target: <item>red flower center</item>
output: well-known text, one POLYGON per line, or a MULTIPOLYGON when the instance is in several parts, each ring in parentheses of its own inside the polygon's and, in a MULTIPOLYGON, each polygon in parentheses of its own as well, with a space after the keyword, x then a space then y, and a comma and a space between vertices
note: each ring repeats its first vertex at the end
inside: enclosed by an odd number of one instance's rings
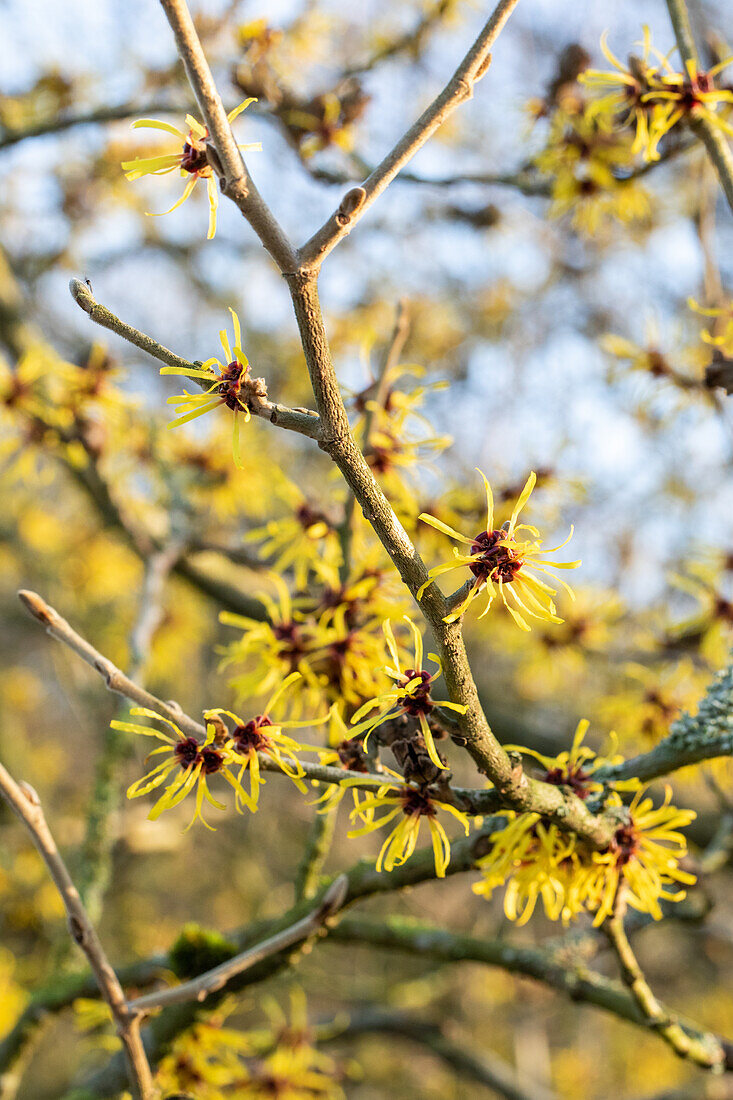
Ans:
POLYGON ((587 785, 591 780, 591 775, 583 770, 580 765, 572 765, 565 768, 555 767, 548 770, 543 778, 545 782, 560 786, 569 786, 578 797, 585 800, 590 792, 587 785))
POLYGON ((204 774, 212 774, 220 770, 223 764, 223 755, 217 750, 211 746, 201 747, 199 742, 192 736, 176 744, 174 751, 182 768, 186 768, 201 765, 204 774))
POLYGON ((245 724, 237 726, 234 730, 232 736, 234 740, 236 750, 244 756, 252 750, 259 751, 266 749, 270 744, 270 740, 265 734, 261 733, 261 728, 274 725, 267 715, 259 715, 245 724))
POLYGON ((174 751, 182 767, 186 768, 192 766, 197 762, 199 751, 199 743, 194 737, 190 737, 176 744, 174 751))
POLYGON ((198 173, 209 166, 205 146, 192 142, 187 141, 184 145, 181 160, 181 169, 192 174, 198 173))
POLYGON ((223 758, 222 754, 211 746, 207 746, 201 750, 200 757, 200 761, 202 764, 202 769, 205 774, 213 774, 222 768, 223 762, 223 758))
POLYGON ((421 713, 427 714, 432 711, 434 704, 430 696, 430 674, 425 670, 406 669, 403 678, 403 689, 417 680, 419 685, 401 700, 401 704, 407 714, 416 717, 421 713))
POLYGON ((401 795, 403 802, 403 813, 408 816, 416 815, 421 816, 435 817, 437 811, 431 799, 423 792, 411 789, 401 795))
POLYGON ((493 581, 507 583, 512 582, 524 563, 516 555, 514 551, 505 545, 500 545, 506 538, 506 532, 500 529, 496 529, 490 532, 485 531, 476 536, 471 546, 471 555, 480 555, 479 560, 471 563, 469 567, 474 576, 482 583, 489 579, 493 581))
POLYGON ((248 368, 234 360, 228 364, 221 373, 221 378, 216 391, 226 406, 231 410, 236 411, 241 408, 240 395, 242 384, 246 377, 248 368))
POLYGON ((632 822, 618 828, 615 833, 610 845, 610 850, 616 854, 616 865, 622 867, 629 863, 639 850, 639 842, 637 830, 632 822))

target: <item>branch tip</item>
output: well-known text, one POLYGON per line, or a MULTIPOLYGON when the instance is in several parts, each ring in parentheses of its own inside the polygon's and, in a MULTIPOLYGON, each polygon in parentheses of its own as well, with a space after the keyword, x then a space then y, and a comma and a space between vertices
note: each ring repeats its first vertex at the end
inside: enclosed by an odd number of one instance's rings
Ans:
POLYGON ((347 898, 349 886, 349 881, 346 874, 340 874, 329 887, 323 897, 318 912, 320 919, 324 920, 342 908, 347 898))
POLYGON ((90 314, 96 302, 89 288, 85 283, 78 279, 72 278, 69 283, 69 289, 72 296, 77 303, 86 313, 90 314))
POLYGON ((30 590, 24 590, 22 589, 18 591, 18 596, 23 604, 33 617, 48 627, 53 624, 53 619, 47 604, 38 594, 30 590))

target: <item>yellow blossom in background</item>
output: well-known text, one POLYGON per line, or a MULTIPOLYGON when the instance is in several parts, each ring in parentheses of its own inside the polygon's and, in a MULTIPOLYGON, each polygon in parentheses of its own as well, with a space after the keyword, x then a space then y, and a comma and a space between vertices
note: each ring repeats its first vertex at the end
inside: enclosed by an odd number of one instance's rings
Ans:
MULTIPOLYGON (((182 178, 189 177, 181 197, 165 214, 170 213, 179 207, 191 194, 199 178, 206 181, 210 210, 207 238, 211 240, 215 236, 218 201, 218 181, 211 165, 209 154, 210 147, 208 129, 188 113, 186 119, 187 132, 168 123, 152 119, 139 119, 132 124, 133 129, 146 128, 165 132, 177 138, 182 143, 182 148, 176 152, 122 162, 122 167, 128 180, 133 182, 147 175, 165 175, 179 168, 182 178)), ((230 123, 255 100, 248 97, 226 116, 230 123)), ((261 150, 261 143, 238 145, 243 150, 261 150)))
POLYGON ((450 436, 436 435, 432 425, 421 409, 430 394, 445 388, 447 384, 444 380, 414 385, 407 380, 423 378, 425 371, 419 365, 395 363, 360 391, 347 391, 351 405, 357 414, 353 424, 353 432, 362 447, 367 462, 399 513, 412 514, 415 488, 421 475, 432 468, 430 461, 453 442, 450 436))
POLYGON ((339 1081, 342 1075, 338 1062, 317 1048, 315 1032, 308 1020, 305 998, 301 990, 295 988, 290 993, 290 1015, 286 1014, 272 997, 263 997, 259 1007, 267 1015, 267 1023, 260 1027, 244 1029, 239 1026, 225 1026, 225 1021, 238 1007, 233 999, 220 1006, 213 1020, 196 1023, 175 1039, 170 1050, 161 1061, 156 1074, 156 1084, 167 1097, 174 1090, 194 1090, 197 1100, 222 1100, 226 1097, 271 1098, 274 1094, 287 1100, 345 1100, 339 1081))
MULTIPOLYGON (((516 671, 513 678, 517 692, 525 699, 540 700, 564 699, 569 690, 578 694, 588 688, 589 666, 612 648, 622 634, 624 626, 624 605, 615 592, 601 588, 574 587, 575 600, 566 605, 563 624, 549 624, 547 628, 533 631, 530 637, 521 634, 512 646, 508 622, 501 641, 517 659, 516 671)), ((492 621, 489 631, 497 631, 499 624, 492 621)), ((491 637, 485 626, 481 636, 491 637)))
POLYGON ((350 838, 360 837, 381 828, 402 814, 397 824, 390 832, 379 853, 376 864, 376 870, 389 872, 405 863, 414 852, 419 837, 421 818, 427 819, 433 849, 436 875, 443 879, 450 860, 450 841, 443 826, 437 818, 438 811, 448 812, 462 823, 467 836, 470 828, 469 818, 453 806, 435 799, 424 791, 411 787, 394 792, 386 785, 377 791, 375 795, 367 794, 351 812, 350 816, 353 821, 360 818, 365 824, 353 827, 347 834, 350 838), (378 819, 374 812, 383 809, 388 811, 378 819))
MULTIPOLYGON (((708 358, 704 349, 697 345, 680 346, 678 339, 665 342, 671 345, 671 350, 663 350, 662 341, 658 327, 652 320, 646 324, 646 341, 642 346, 627 338, 612 334, 604 334, 599 341, 601 349, 614 360, 627 365, 629 370, 670 385, 679 391, 681 408, 683 395, 694 393, 708 395, 703 385, 705 368, 708 358)), ((612 371, 610 381, 614 380, 620 372, 612 371)))
POLYGON ((268 577, 277 591, 277 600, 264 591, 257 595, 267 614, 267 618, 257 619, 230 612, 220 612, 219 619, 223 624, 240 629, 243 633, 240 639, 226 646, 221 665, 222 669, 242 664, 244 669, 229 681, 242 699, 268 694, 286 677, 296 670, 303 676, 302 691, 298 693, 297 703, 307 706, 321 698, 318 681, 312 670, 311 663, 319 641, 293 605, 293 601, 287 585, 276 573, 268 577))
POLYGON ((327 699, 340 699, 350 707, 358 707, 365 699, 374 696, 388 681, 384 666, 384 642, 381 619, 378 607, 376 614, 353 621, 348 603, 344 602, 323 612, 317 621, 315 635, 318 646, 314 651, 310 665, 327 699))
POLYGON ((702 657, 712 668, 721 667, 727 660, 733 635, 733 595, 731 591, 733 574, 724 555, 723 561, 699 561, 687 563, 684 573, 673 574, 670 579, 674 587, 692 597, 697 605, 692 615, 676 622, 670 627, 668 642, 694 644, 702 657))
POLYGON ((296 485, 284 477, 276 481, 273 495, 286 505, 289 514, 281 519, 270 519, 264 526, 248 531, 244 543, 258 543, 260 557, 269 561, 270 568, 279 573, 293 568, 295 588, 305 590, 310 573, 314 573, 318 580, 334 588, 338 585, 341 551, 335 522, 324 512, 312 505, 296 485))
POLYGON ((443 620, 447 622, 456 621, 464 614, 479 592, 486 589, 487 601, 480 618, 487 613, 497 594, 518 626, 525 631, 531 630, 524 616, 555 623, 560 622, 553 599, 557 592, 536 574, 549 576, 573 598, 572 590, 565 582, 552 576, 547 569, 571 569, 581 565, 580 561, 561 563, 547 560, 544 555, 555 552, 567 544, 573 533, 572 526, 569 537, 557 547, 545 550, 537 528, 524 524, 517 524, 518 517, 529 499, 537 480, 535 472, 531 473, 515 505, 506 528, 494 529, 494 503, 491 488, 484 474, 479 470, 485 485, 487 500, 486 529, 471 538, 455 530, 429 514, 422 513, 419 519, 470 548, 470 552, 461 554, 455 547, 453 561, 429 569, 430 580, 418 591, 418 599, 434 578, 467 565, 473 576, 467 595, 443 620), (531 537, 531 541, 524 536, 519 532, 525 532, 531 537))
POLYGON ((693 298, 688 298, 688 307, 699 315, 715 319, 710 331, 704 330, 702 334, 702 340, 708 344, 720 349, 721 353, 728 358, 733 358, 733 299, 727 301, 719 307, 706 308, 698 304, 693 298))
POLYGON ((4 947, 0 947, 0 1038, 4 1037, 16 1021, 27 1001, 27 996, 17 978, 17 968, 15 960, 11 951, 4 947))
POLYGON ((648 194, 641 184, 630 176, 634 158, 631 141, 626 134, 613 132, 590 112, 569 115, 556 109, 552 120, 546 146, 535 158, 535 163, 540 172, 551 177, 552 202, 549 217, 559 218, 568 215, 575 230, 589 237, 597 237, 614 222, 628 224, 648 222, 652 213, 648 194))
POLYGON ((612 90, 595 101, 591 108, 598 117, 608 116, 612 124, 635 127, 633 153, 642 153, 649 162, 660 158, 659 145, 662 138, 685 117, 702 118, 727 135, 733 135, 733 130, 717 110, 733 102, 733 92, 725 88, 716 88, 713 79, 731 63, 730 57, 707 71, 698 70, 695 61, 687 63, 684 74, 674 70, 667 56, 661 54, 652 44, 649 28, 644 26, 643 55, 639 58, 632 55, 626 67, 609 50, 605 33, 601 40, 602 51, 613 67, 613 71, 586 70, 580 77, 581 82, 591 87, 612 90))
POLYGON ((625 744, 629 744, 639 751, 643 751, 669 733, 671 723, 677 719, 683 710, 694 714, 709 680, 709 672, 696 666, 688 656, 674 663, 662 665, 657 662, 651 668, 636 662, 627 662, 623 667, 626 683, 599 700, 599 714, 603 721, 613 726, 625 744))

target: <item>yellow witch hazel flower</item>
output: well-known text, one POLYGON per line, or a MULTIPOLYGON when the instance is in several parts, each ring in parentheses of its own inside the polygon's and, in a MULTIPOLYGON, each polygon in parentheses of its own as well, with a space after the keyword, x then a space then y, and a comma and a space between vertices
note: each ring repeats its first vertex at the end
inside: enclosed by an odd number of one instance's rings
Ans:
POLYGON ((713 331, 703 331, 701 337, 704 342, 720 349, 723 355, 729 358, 733 358, 733 299, 728 300, 725 304, 718 308, 704 308, 692 298, 688 298, 688 307, 699 315, 716 319, 713 331))
MULTIPOLYGON (((347 778, 329 788, 311 804, 319 806, 317 813, 326 814, 336 809, 348 791, 352 793, 355 807, 359 807, 359 802, 362 795, 357 785, 374 782, 379 787, 383 787, 386 775, 394 779, 396 786, 405 786, 404 779, 400 774, 382 764, 379 779, 370 776, 370 762, 360 737, 349 737, 349 730, 340 713, 337 704, 331 707, 329 727, 329 744, 334 747, 318 750, 318 759, 320 764, 328 766, 338 766, 347 771, 360 773, 363 779, 347 778)), ((364 814, 365 819, 373 817, 373 811, 364 814)))
POLYGON ((155 738, 165 743, 150 753, 148 758, 165 753, 166 758, 128 788, 127 797, 132 799, 142 796, 162 786, 173 772, 178 772, 172 782, 168 784, 148 814, 148 819, 155 820, 165 811, 174 808, 196 788, 195 812, 187 828, 199 819, 207 829, 213 829, 203 818, 202 809, 204 799, 220 811, 227 808, 210 794, 207 778, 219 772, 234 788, 239 798, 248 802, 248 797, 229 768, 235 759, 230 749, 218 741, 214 724, 207 723, 206 739, 202 742, 192 736, 188 736, 172 721, 147 708, 137 707, 131 710, 131 716, 143 716, 165 724, 173 730, 174 737, 157 729, 125 721, 113 720, 110 724, 113 729, 155 738))
POLYGON ((418 599, 437 576, 468 566, 474 578, 467 595, 453 611, 443 619, 446 623, 456 621, 464 614, 480 591, 486 589, 487 601, 480 618, 486 615, 497 593, 517 625, 529 632, 527 617, 560 624, 553 598, 557 591, 535 574, 547 575, 564 588, 570 597, 575 598, 572 590, 562 579, 553 577, 547 569, 573 569, 581 564, 580 560, 567 563, 548 561, 545 556, 564 547, 573 535, 573 527, 565 541, 556 547, 544 550, 537 528, 516 522, 530 497, 537 480, 535 472, 531 472, 516 503, 508 524, 494 530, 494 505, 491 487, 483 472, 478 470, 485 484, 487 503, 486 529, 470 538, 427 513, 421 513, 419 519, 470 548, 470 552, 461 554, 455 547, 453 560, 429 570, 429 579, 418 592, 418 599), (527 532, 531 539, 520 536, 520 532, 527 532))
POLYGON ((251 419, 250 402, 254 396, 264 397, 264 380, 253 380, 249 378, 250 364, 242 349, 241 325, 237 313, 230 308, 234 331, 234 345, 232 349, 226 330, 221 330, 219 336, 226 360, 225 366, 215 357, 206 360, 199 366, 190 368, 164 367, 160 369, 160 375, 183 375, 211 385, 201 394, 184 393, 167 399, 167 403, 175 405, 177 416, 167 427, 172 428, 185 424, 222 405, 233 411, 233 455, 235 464, 240 470, 243 466, 241 454, 240 417, 247 423, 251 419))
POLYGON ((506 815, 510 819, 503 829, 492 835, 493 849, 476 864, 482 873, 482 880, 473 886, 474 893, 490 898, 496 888, 506 885, 504 908, 507 918, 522 926, 529 921, 539 900, 549 920, 569 921, 583 909, 572 889, 573 879, 580 867, 576 851, 576 837, 572 834, 563 834, 554 823, 544 824, 538 814, 518 814, 513 811, 506 815))
MULTIPOLYGON (((624 881, 628 905, 661 920, 660 900, 680 901, 686 893, 677 887, 694 883, 696 877, 678 867, 687 850, 684 836, 678 831, 696 818, 694 811, 678 809, 670 805, 671 792, 668 787, 663 805, 654 810, 652 799, 644 796, 644 788, 637 791, 627 811, 622 808, 617 794, 612 796, 623 818, 605 851, 591 851, 572 833, 562 833, 554 823, 546 824, 537 813, 523 814, 509 813, 507 825, 492 835, 493 849, 477 863, 483 879, 473 887, 475 892, 489 898, 497 887, 506 886, 504 909, 508 918, 522 925, 530 919, 538 901, 542 902, 547 918, 567 922, 583 912, 594 913, 594 926, 599 926, 612 913, 619 882, 624 881)), ((576 767, 574 791, 587 795, 594 785, 590 776, 582 780, 576 767)), ((564 767, 566 783, 574 771, 569 757, 564 767)), ((576 733, 574 750, 580 740, 576 733)), ((597 757, 597 766, 606 762, 597 757)))
MULTIPOLYGON (((554 823, 544 823, 538 813, 520 814, 512 812, 505 827, 492 835, 493 848, 478 864, 483 874, 482 881, 473 887, 475 893, 490 897, 495 889, 507 884, 503 906, 507 917, 521 925, 530 919, 539 900, 549 919, 567 922, 584 909, 583 900, 578 888, 581 865, 576 837, 560 830, 554 823)), ((620 757, 602 757, 582 743, 590 723, 584 719, 577 724, 570 750, 551 757, 522 746, 506 746, 536 759, 546 769, 541 780, 555 785, 567 787, 583 800, 603 789, 603 785, 592 777, 599 767, 620 761, 620 757)), ((617 785, 621 788, 638 787, 638 781, 632 780, 617 785)))
POLYGON ((449 804, 436 800, 425 791, 412 787, 390 791, 386 784, 373 795, 367 794, 350 813, 352 821, 361 817, 365 824, 354 827, 346 834, 351 838, 360 837, 381 828, 399 815, 403 815, 389 834, 381 849, 376 862, 377 873, 383 870, 390 872, 396 867, 404 864, 414 852, 419 836, 421 819, 426 817, 431 836, 435 865, 436 876, 443 879, 450 861, 450 841, 437 815, 439 810, 451 813, 463 826, 467 836, 471 825, 465 814, 449 804), (383 817, 375 818, 375 810, 387 809, 383 817))
MULTIPOLYGON (((206 180, 210 210, 207 240, 215 236, 218 201, 218 184, 209 155, 215 156, 207 128, 188 113, 186 119, 187 132, 168 123, 152 119, 139 119, 132 124, 132 129, 145 128, 163 131, 179 139, 183 144, 180 151, 122 162, 122 167, 128 180, 133 182, 147 175, 166 175, 179 167, 182 178, 189 176, 181 198, 163 214, 170 213, 182 205, 189 197, 199 179, 206 180)), ((255 99, 249 97, 227 115, 231 124, 255 99)), ((250 151, 261 151, 261 143, 239 144, 241 150, 250 151)))
POLYGON ((632 150, 634 154, 641 153, 650 161, 659 159, 659 142, 684 116, 701 117, 726 134, 733 135, 733 129, 716 111, 721 104, 733 103, 733 92, 715 87, 713 78, 727 67, 733 59, 728 58, 707 71, 700 71, 694 61, 687 63, 684 73, 676 72, 665 55, 652 46, 649 29, 646 25, 643 30, 643 55, 640 59, 632 55, 625 67, 608 48, 606 33, 601 40, 601 48, 614 71, 585 70, 578 79, 589 87, 614 89, 594 102, 591 109, 597 115, 608 113, 618 117, 620 126, 635 125, 635 136, 632 150))
POLYGON ((272 691, 290 672, 299 671, 303 677, 303 688, 295 702, 295 711, 301 705, 313 705, 322 698, 322 693, 310 666, 314 644, 313 633, 294 607, 292 597, 286 584, 278 574, 271 574, 269 578, 277 592, 277 600, 264 591, 257 594, 267 613, 267 620, 262 620, 226 611, 220 612, 219 622, 242 630, 242 637, 225 647, 221 668, 244 663, 246 669, 229 681, 240 699, 262 695, 272 691))
POLYGON ((282 518, 269 520, 265 525, 247 532, 244 538, 245 543, 259 543, 259 555, 264 559, 272 559, 272 569, 279 574, 292 568, 296 590, 306 590, 310 573, 314 573, 318 579, 334 588, 338 585, 341 554, 335 522, 327 514, 312 506, 301 490, 284 476, 279 478, 271 493, 285 504, 288 514, 282 518))
POLYGON ((282 696, 293 683, 301 678, 300 673, 294 672, 283 680, 260 713, 253 718, 245 721, 229 710, 218 708, 207 711, 205 717, 225 715, 235 723, 235 727, 228 735, 227 742, 232 762, 240 765, 236 788, 237 792, 236 806, 239 811, 243 805, 252 812, 257 812, 260 786, 265 782, 260 773, 258 753, 269 756, 302 793, 307 793, 307 788, 302 778, 305 773, 297 757, 298 751, 309 751, 309 746, 302 745, 282 731, 286 728, 304 728, 322 724, 328 720, 329 715, 316 719, 274 721, 269 714, 282 696), (244 791, 242 781, 247 770, 250 777, 250 794, 244 791))
POLYGON ((663 918, 659 900, 679 901, 685 897, 685 890, 677 887, 696 883, 695 876, 681 869, 678 862, 687 854, 686 838, 678 830, 688 825, 697 816, 694 810, 681 810, 671 805, 671 788, 666 786, 664 803, 655 809, 652 799, 645 796, 645 789, 639 790, 629 806, 628 821, 617 829, 610 846, 605 852, 592 852, 580 886, 585 906, 595 912, 594 926, 598 926, 612 913, 619 882, 623 880, 626 887, 625 897, 628 905, 640 912, 648 913, 656 920, 663 918))
MULTIPOLYGON (((603 784, 593 779, 593 773, 601 767, 619 763, 624 759, 620 756, 600 756, 583 741, 590 724, 587 719, 581 719, 576 728, 570 750, 563 751, 553 758, 526 747, 517 745, 505 745, 506 751, 516 751, 533 757, 545 768, 545 772, 540 778, 545 782, 559 786, 567 786, 583 801, 591 794, 602 791, 603 784)), ((640 785, 636 779, 613 783, 616 790, 635 789, 640 785)), ((612 733, 609 738, 616 744, 616 735, 612 733)))
POLYGON ((554 112, 546 147, 535 158, 536 168, 552 177, 552 202, 549 213, 554 219, 570 215, 572 227, 578 232, 593 237, 605 233, 610 222, 619 221, 625 224, 648 221, 651 211, 647 191, 629 175, 635 162, 631 139, 626 132, 610 132, 607 122, 588 107, 584 113, 567 113, 561 110, 554 112))
POLYGON ((467 707, 448 701, 434 701, 430 694, 431 684, 441 675, 442 667, 439 657, 431 652, 428 658, 438 666, 433 674, 423 669, 423 640, 418 629, 408 616, 404 616, 413 635, 414 647, 414 667, 402 668, 392 627, 388 619, 383 624, 383 630, 393 666, 385 665, 383 670, 395 683, 394 687, 365 702, 352 717, 352 723, 358 723, 351 736, 363 733, 365 745, 372 730, 390 720, 405 714, 418 719, 430 759, 440 769, 446 768, 437 752, 427 716, 438 706, 464 714, 467 707), (365 719, 366 715, 375 710, 377 714, 365 719))

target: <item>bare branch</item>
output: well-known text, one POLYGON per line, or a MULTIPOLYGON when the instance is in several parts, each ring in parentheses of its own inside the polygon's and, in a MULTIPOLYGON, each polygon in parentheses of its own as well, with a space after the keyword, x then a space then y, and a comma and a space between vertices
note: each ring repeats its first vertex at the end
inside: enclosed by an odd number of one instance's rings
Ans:
POLYGON ((399 1011, 367 1008, 351 1015, 341 1029, 336 1022, 322 1026, 323 1037, 320 1042, 335 1042, 373 1032, 384 1032, 391 1037, 399 1036, 424 1046, 462 1076, 482 1085, 506 1100, 555 1100, 556 1094, 537 1084, 532 1084, 521 1078, 511 1066, 493 1052, 483 1049, 479 1055, 447 1038, 438 1024, 399 1011))
POLYGON ((246 167, 234 137, 196 30, 185 0, 160 0, 174 34, 178 50, 223 171, 222 191, 234 201, 282 272, 287 273, 297 270, 297 254, 282 228, 257 190, 246 167))
MULTIPOLYGON (((340 941, 362 943, 393 950, 399 950, 428 958, 432 964, 441 961, 449 962, 472 961, 499 967, 509 972, 529 977, 568 996, 574 1002, 594 1005, 634 1024, 648 1024, 648 1017, 636 1000, 624 987, 579 963, 569 966, 551 951, 512 944, 502 940, 472 937, 420 923, 407 926, 398 920, 382 922, 361 918, 345 918, 331 931, 331 938, 340 941)), ((717 1061, 705 1063, 708 1068, 733 1069, 733 1047, 725 1040, 692 1024, 674 1017, 674 1022, 698 1052, 707 1051, 717 1061)), ((666 1017, 672 1019, 666 1009, 661 1008, 666 1017)))
MULTIPOLYGON (((403 865, 386 874, 377 872, 371 860, 362 860, 346 872, 348 890, 342 908, 368 897, 385 894, 435 880, 436 875, 433 848, 429 846, 419 850, 403 865)), ((200 1008, 194 1000, 186 1008, 175 1006, 162 1012, 152 1024, 149 1051, 151 1062, 155 1063, 176 1036, 197 1020, 200 1008)), ((499 826, 496 819, 487 819, 482 826, 466 838, 461 838, 452 845, 451 861, 446 870, 449 877, 472 870, 483 851, 486 837, 499 826)), ((299 903, 280 917, 245 928, 236 941, 245 949, 289 927, 312 909, 312 901, 299 903)), ((266 980, 292 963, 292 953, 270 955, 260 963, 232 979, 227 988, 234 992, 266 980)), ((124 1067, 119 1056, 114 1056, 106 1067, 93 1076, 87 1086, 92 1096, 109 1097, 124 1086, 124 1067)), ((332 929, 327 923, 322 930, 331 937, 339 926, 337 922, 332 929)))
POLYGON ((625 890, 625 880, 621 879, 618 887, 612 916, 602 926, 617 957, 624 982, 629 989, 645 1020, 675 1052, 678 1056, 704 1068, 719 1072, 726 1068, 733 1068, 728 1062, 725 1046, 717 1037, 709 1033, 694 1037, 660 1004, 650 987, 636 958, 624 928, 624 917, 626 909, 625 890))
POLYGON ((150 555, 145 564, 145 573, 142 591, 139 602, 138 614, 130 636, 131 663, 131 675, 133 679, 141 675, 144 666, 149 656, 154 635, 160 625, 163 615, 163 600, 166 581, 173 567, 180 558, 182 547, 176 542, 150 555))
POLYGON ((556 821, 564 829, 576 832, 597 847, 607 847, 616 826, 607 818, 594 816, 585 804, 568 790, 529 778, 518 764, 511 760, 494 735, 483 712, 465 648, 460 622, 445 623, 446 601, 437 583, 428 584, 418 601, 417 593, 429 580, 426 566, 377 482, 351 432, 331 354, 318 294, 317 272, 288 278, 303 348, 323 431, 319 446, 331 456, 405 584, 418 603, 432 629, 451 700, 467 707, 460 721, 460 740, 483 773, 488 776, 504 799, 504 804, 523 811, 533 810, 556 821))
POLYGON ((295 900, 313 898, 318 891, 322 872, 334 838, 338 813, 338 806, 332 806, 325 812, 316 813, 312 821, 306 838, 304 851, 298 866, 294 881, 295 900))
POLYGON ((17 784, 0 763, 0 792, 29 831, 36 847, 43 859, 63 901, 66 910, 70 935, 86 956, 102 996, 110 1008, 124 1049, 129 1079, 135 1100, 151 1100, 153 1093, 152 1076, 139 1031, 139 1021, 129 1012, 119 980, 109 961, 54 841, 45 819, 38 795, 28 784, 17 784))
POLYGON ((265 959, 301 942, 321 930, 343 905, 347 897, 348 881, 345 875, 340 875, 329 887, 313 911, 289 927, 196 978, 173 987, 148 994, 128 1003, 128 1011, 137 1014, 145 1014, 157 1009, 194 1000, 202 1002, 211 994, 220 990, 235 977, 265 959))
MULTIPOLYGON (((95 764, 95 777, 87 814, 84 840, 82 845, 77 878, 79 890, 91 919, 97 923, 100 919, 105 895, 111 880, 112 850, 115 838, 115 819, 120 797, 119 768, 130 751, 130 744, 108 726, 100 736, 101 748, 95 764)), ((141 676, 148 660, 154 635, 162 619, 166 581, 180 554, 180 547, 174 544, 153 554, 145 561, 145 574, 135 622, 130 635, 131 675, 134 680, 141 676)), ((116 717, 121 718, 123 705, 120 701, 116 717)))
POLYGON ((472 96, 475 83, 485 75, 490 63, 490 50, 519 0, 500 0, 495 10, 445 88, 364 182, 362 186, 348 191, 335 213, 300 250, 301 270, 313 270, 318 268, 325 257, 351 230, 359 219, 394 178, 454 110, 472 96))
POLYGON ((717 673, 694 715, 684 713, 672 724, 669 734, 648 752, 621 762, 598 769, 595 775, 604 783, 638 777, 643 782, 665 775, 680 768, 718 757, 733 755, 733 663, 717 673))
MULTIPOLYGON (((77 279, 71 279, 69 286, 73 298, 94 322, 110 330, 165 364, 183 370, 195 369, 197 364, 179 356, 141 331, 129 325, 116 316, 106 307, 97 302, 88 286, 77 279)), ((316 439, 320 438, 320 426, 317 414, 305 409, 293 409, 253 395, 249 404, 250 410, 253 414, 281 427, 316 439)))

